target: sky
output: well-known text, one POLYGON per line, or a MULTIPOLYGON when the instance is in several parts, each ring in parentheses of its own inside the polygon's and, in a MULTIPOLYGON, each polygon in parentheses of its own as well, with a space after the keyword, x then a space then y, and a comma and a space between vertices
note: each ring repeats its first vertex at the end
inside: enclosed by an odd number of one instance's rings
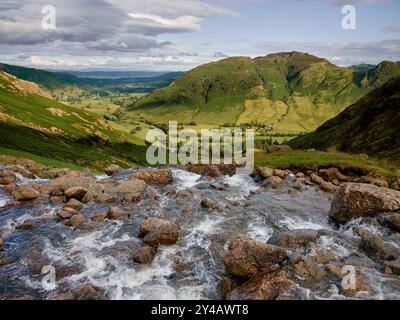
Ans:
POLYGON ((0 0, 0 62, 45 69, 66 70, 111 70, 186 71, 201 64, 233 56, 245 56, 256 57, 278 52, 297 51, 310 53, 342 66, 364 63, 376 64, 384 60, 400 61, 400 0, 169 0, 0 0), (347 21, 347 12, 342 12, 345 5, 351 5, 355 10, 355 29, 342 28, 342 20, 347 21), (47 9, 50 4, 55 10, 47 9))

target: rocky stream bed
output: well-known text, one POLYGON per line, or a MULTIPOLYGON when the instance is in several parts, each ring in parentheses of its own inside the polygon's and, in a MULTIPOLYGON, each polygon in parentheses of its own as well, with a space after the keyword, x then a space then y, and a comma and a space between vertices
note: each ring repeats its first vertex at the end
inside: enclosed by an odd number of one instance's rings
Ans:
POLYGON ((88 169, 81 173, 68 170, 55 170, 39 167, 29 161, 15 164, 0 164, 0 299, 266 299, 400 299, 400 213, 400 192, 396 191, 396 182, 390 187, 386 180, 367 177, 352 177, 333 168, 316 172, 294 172, 261 168, 254 177, 234 174, 233 168, 201 167, 121 170, 110 166, 107 176, 95 176, 88 169), (343 288, 344 266, 353 266, 356 271, 355 287, 343 288), (50 269, 55 271, 55 281, 43 282, 50 269))

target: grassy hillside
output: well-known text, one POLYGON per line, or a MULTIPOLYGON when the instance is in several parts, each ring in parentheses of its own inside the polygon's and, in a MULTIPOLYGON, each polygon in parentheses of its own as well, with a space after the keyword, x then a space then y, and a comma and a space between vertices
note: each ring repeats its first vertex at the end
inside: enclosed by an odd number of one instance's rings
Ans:
POLYGON ((99 169, 103 168, 113 162, 126 167, 139 163, 145 163, 145 147, 130 135, 117 130, 108 122, 94 114, 61 104, 55 101, 39 95, 41 89, 33 83, 28 83, 0 72, 0 147, 3 153, 15 155, 15 153, 25 153, 52 160, 72 163, 79 166, 86 166, 99 169))
POLYGON ((363 153, 400 160, 400 133, 399 129, 400 117, 400 77, 396 77, 387 83, 382 87, 375 90, 348 108, 336 117, 327 122, 314 132, 310 134, 300 137, 290 142, 293 147, 305 149, 310 148, 314 148, 322 150, 333 149, 356 153, 363 153))
POLYGON ((132 116, 145 118, 157 122, 166 122, 171 119, 186 122, 194 121, 199 124, 216 125, 230 124, 237 125, 254 123, 270 126, 273 132, 282 133, 300 133, 313 131, 320 125, 338 114, 371 90, 381 85, 395 75, 400 75, 400 67, 397 63, 386 62, 366 71, 356 71, 350 68, 337 67, 325 60, 306 54, 294 52, 269 55, 253 59, 246 57, 230 58, 198 67, 189 72, 164 89, 158 90, 134 103, 131 112, 132 116))

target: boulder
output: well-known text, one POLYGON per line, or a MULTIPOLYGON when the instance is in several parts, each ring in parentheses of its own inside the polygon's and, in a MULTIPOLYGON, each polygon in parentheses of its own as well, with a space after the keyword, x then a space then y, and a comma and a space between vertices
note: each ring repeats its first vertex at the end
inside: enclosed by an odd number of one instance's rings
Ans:
POLYGON ((27 185, 20 185, 22 186, 17 186, 13 194, 14 199, 17 201, 28 201, 33 200, 39 197, 39 192, 35 190, 31 187, 27 185))
POLYGON ((296 284, 293 281, 289 279, 287 273, 283 271, 279 272, 265 273, 261 273, 257 275, 245 283, 237 287, 230 292, 227 297, 227 300, 274 300, 280 296, 283 292, 287 291, 296 284))
POLYGON ((394 214, 387 217, 385 217, 384 222, 393 230, 397 232, 400 232, 400 214, 396 213, 398 214, 394 214))
POLYGON ((329 182, 332 182, 336 180, 342 182, 346 182, 351 180, 351 178, 341 173, 338 168, 330 168, 326 169, 323 169, 319 170, 319 173, 323 179, 329 182))
POLYGON ((362 250, 369 256, 374 259, 389 260, 394 260, 400 255, 400 251, 396 248, 385 242, 377 236, 366 230, 361 228, 357 229, 357 234, 361 237, 360 248, 362 250))
POLYGON ((400 210, 400 192, 390 189, 378 187, 373 185, 356 183, 347 183, 342 185, 332 201, 329 217, 337 223, 347 223, 348 221, 362 217, 373 217, 381 213, 400 210))
POLYGON ((230 277, 225 277, 220 281, 219 286, 220 292, 223 299, 226 300, 231 292, 236 288, 242 284, 240 280, 230 277))
POLYGON ((85 203, 89 202, 89 201, 98 199, 100 195, 102 195, 104 191, 104 187, 102 183, 97 181, 95 177, 86 175, 86 174, 79 172, 70 172, 50 182, 50 187, 55 190, 59 190, 64 192, 69 189, 76 187, 86 189, 87 193, 83 199, 74 198, 85 203))
POLYGON ((144 221, 140 228, 140 232, 139 237, 143 239, 144 242, 152 246, 160 244, 163 245, 172 245, 176 243, 178 239, 179 235, 179 227, 175 224, 167 220, 156 218, 149 218, 144 221))
POLYGON ((228 175, 232 176, 236 174, 236 165, 234 164, 229 164, 211 165, 195 164, 191 164, 184 167, 187 171, 195 173, 203 176, 207 176, 212 178, 216 178, 228 175))
POLYGON ((79 213, 79 212, 72 208, 68 207, 64 207, 63 209, 58 211, 57 215, 61 220, 70 219, 72 216, 80 214, 79 213))
POLYGON ((326 192, 332 193, 338 191, 339 189, 339 187, 334 185, 333 183, 325 181, 325 180, 316 174, 314 173, 313 172, 310 176, 313 183, 318 184, 321 189, 322 190, 326 192))
POLYGON ((64 206, 67 207, 72 208, 76 210, 81 210, 84 206, 81 202, 75 199, 70 199, 66 205, 64 206))
POLYGON ((16 180, 16 176, 12 171, 8 170, 0 170, 0 185, 7 185, 15 182, 16 180))
POLYGON ((389 184, 387 180, 384 178, 377 178, 368 176, 364 176, 360 178, 360 182, 365 183, 372 184, 376 186, 385 188, 389 188, 389 184))
POLYGON ((283 261, 287 260, 287 254, 284 248, 254 240, 244 236, 239 236, 230 240, 228 246, 228 250, 223 259, 226 270, 230 275, 243 279, 248 279, 261 272, 270 272, 276 270, 283 261))
POLYGON ((146 189, 146 184, 143 180, 135 179, 131 179, 126 181, 110 182, 113 184, 107 185, 105 194, 101 198, 108 198, 115 196, 124 202, 132 203, 136 203, 140 201, 144 197, 146 189))
POLYGON ((277 189, 281 187, 283 183, 283 179, 277 176, 273 176, 267 179, 266 178, 265 185, 268 187, 275 189, 277 189))
POLYGON ((64 220, 64 224, 71 227, 76 228, 80 227, 82 224, 86 222, 86 218, 85 216, 81 214, 76 214, 78 215, 73 215, 70 219, 64 220))
POLYGON ((139 171, 133 174, 132 178, 135 179, 142 180, 149 184, 154 185, 165 185, 169 184, 173 182, 173 178, 171 169, 150 169, 152 170, 147 170, 139 171))
POLYGON ((120 171, 121 171, 121 167, 118 165, 112 164, 114 165, 111 165, 105 169, 105 173, 109 176, 112 176, 116 174, 120 171))
POLYGON ((288 174, 289 173, 285 170, 276 169, 274 170, 273 171, 273 175, 278 177, 282 179, 284 179, 288 174))
POLYGON ((307 282, 310 283, 318 282, 324 278, 325 274, 324 268, 320 267, 318 262, 315 257, 301 256, 300 255, 292 258, 290 262, 296 274, 297 275, 302 278, 307 282))
POLYGON ((64 193, 64 194, 67 200, 74 199, 80 201, 81 201, 84 199, 88 192, 88 190, 82 187, 74 187, 67 189, 64 193))
POLYGON ((270 168, 266 167, 260 167, 256 169, 258 170, 257 171, 258 175, 262 177, 263 179, 267 179, 273 176, 274 174, 273 175, 274 170, 270 168))
POLYGON ((385 262, 384 267, 384 272, 387 274, 391 275, 395 275, 399 276, 400 274, 400 257, 399 257, 394 261, 385 262))
POLYGON ((150 246, 143 246, 138 253, 134 255, 134 261, 140 264, 145 264, 150 265, 153 261, 156 255, 157 251, 154 247, 150 246))
POLYGON ((217 209, 217 206, 213 200, 207 197, 204 197, 201 202, 201 206, 206 209, 211 210, 217 209))
POLYGON ((110 209, 108 213, 107 218, 114 220, 125 221, 130 219, 131 215, 120 208, 115 206, 110 209))
POLYGON ((313 230, 295 230, 291 231, 285 232, 275 235, 269 239, 268 243, 271 244, 290 249, 298 248, 299 247, 306 246, 310 243, 315 242, 319 239, 319 235, 317 231, 313 230))

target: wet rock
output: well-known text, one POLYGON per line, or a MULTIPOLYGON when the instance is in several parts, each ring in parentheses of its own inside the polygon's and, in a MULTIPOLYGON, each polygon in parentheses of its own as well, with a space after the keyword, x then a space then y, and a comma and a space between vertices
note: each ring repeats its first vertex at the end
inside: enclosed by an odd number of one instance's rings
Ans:
POLYGON ((5 185, 4 184, 3 189, 7 194, 12 195, 17 187, 17 184, 15 183, 10 183, 12 184, 5 185))
POLYGON ((8 170, 0 170, 0 185, 7 185, 15 182, 16 180, 16 176, 12 171, 8 170))
POLYGON ((338 168, 330 168, 328 169, 323 169, 319 170, 319 173, 323 179, 329 182, 333 182, 335 181, 346 182, 351 180, 351 178, 341 173, 338 168))
POLYGON ((96 287, 89 283, 77 288, 73 289, 72 293, 74 296, 76 300, 93 300, 102 299, 100 290, 96 287))
POLYGON ((305 282, 313 283, 321 281, 325 277, 325 272, 323 268, 319 266, 317 259, 314 257, 300 256, 296 256, 291 259, 290 263, 293 267, 294 271, 299 277, 303 278, 305 282))
POLYGON ((72 187, 74 188, 70 188, 65 191, 64 194, 67 200, 74 199, 80 201, 81 201, 84 199, 88 192, 88 190, 82 187, 72 187))
POLYGON ((75 199, 70 199, 66 205, 64 206, 67 207, 72 208, 76 210, 81 210, 84 206, 81 202, 75 199))
POLYGON ((393 275, 400 275, 400 257, 398 257, 395 261, 385 262, 384 267, 384 271, 386 274, 393 275))
POLYGON ((321 249, 323 250, 319 250, 315 253, 314 257, 316 260, 318 264, 326 264, 330 262, 339 260, 339 258, 332 250, 326 249, 321 249))
POLYGON ((35 226, 33 222, 31 221, 26 221, 16 227, 16 229, 21 230, 31 230, 35 229, 35 226))
POLYGON ((116 174, 120 171, 121 171, 121 167, 118 165, 112 164, 114 165, 111 165, 105 169, 105 173, 109 176, 112 176, 116 174))
POLYGON ((69 292, 65 292, 67 293, 62 293, 56 296, 55 299, 55 300, 62 301, 70 301, 75 300, 75 298, 73 294, 69 292))
POLYGON ((109 211, 107 217, 112 220, 116 220, 125 221, 130 219, 131 217, 131 215, 120 208, 118 207, 112 207, 109 211))
POLYGON ((275 235, 269 239, 268 243, 271 244, 290 249, 306 246, 310 243, 315 242, 319 239, 319 235, 317 231, 313 230, 295 230, 291 231, 285 232, 275 235))
POLYGON ((196 164, 192 164, 185 167, 187 171, 195 173, 203 176, 207 176, 212 178, 216 178, 228 175, 232 176, 236 174, 236 165, 232 164, 208 165, 196 164))
POLYGON ((49 199, 49 201, 53 204, 62 204, 64 202, 64 198, 60 196, 51 196, 49 199))
POLYGON ((229 277, 225 277, 220 281, 219 286, 220 292, 223 299, 226 300, 231 292, 236 288, 242 284, 240 280, 233 278, 229 277))
POLYGON ((346 296, 353 297, 357 295, 359 293, 364 292, 368 294, 369 296, 373 295, 373 291, 369 284, 367 279, 363 276, 359 274, 356 275, 355 283, 355 287, 343 288, 343 290, 346 296))
POLYGON ((207 197, 204 197, 201 202, 201 206, 206 209, 210 210, 214 210, 219 208, 218 207, 213 200, 207 197))
POLYGON ((390 212, 400 210, 400 192, 385 188, 381 188, 373 185, 354 183, 348 183, 343 185, 333 199, 329 216, 333 220, 338 223, 346 223, 351 220, 361 217, 372 217, 378 215, 379 213, 390 212))
POLYGON ((400 191, 400 184, 396 181, 397 182, 393 182, 390 187, 390 188, 395 190, 400 191))
POLYGON ((83 273, 85 270, 84 266, 77 264, 71 264, 73 265, 62 266, 58 266, 54 269, 56 269, 56 280, 58 281, 63 279, 66 278, 83 273))
POLYGON ((285 170, 284 170, 277 169, 273 170, 273 175, 282 179, 284 179, 288 174, 289 173, 285 170))
POLYGON ((18 201, 28 201, 33 200, 39 197, 40 193, 29 186, 25 185, 21 185, 16 188, 13 194, 14 199, 18 201))
POLYGON ((293 185, 293 189, 297 190, 298 191, 302 191, 304 182, 304 179, 300 178, 298 179, 297 179, 293 185))
POLYGON ((258 175, 262 177, 263 179, 267 179, 273 176, 274 174, 274 170, 270 168, 266 167, 260 167, 256 169, 258 170, 257 171, 258 175))
POLYGON ((299 179, 304 179, 305 178, 305 174, 301 172, 299 172, 295 174, 295 177, 299 179))
POLYGON ((394 260, 399 256, 400 252, 398 249, 386 243, 376 235, 375 235, 368 231, 364 229, 359 228, 356 233, 361 237, 360 248, 362 250, 369 256, 375 259, 390 260, 394 260))
POLYGON ((139 202, 144 197, 146 189, 146 183, 142 180, 131 178, 130 180, 117 182, 118 183, 107 186, 106 191, 104 197, 108 198, 113 195, 117 196, 121 200, 130 203, 134 202, 135 203, 139 202))
POLYGON ((134 261, 140 264, 145 264, 150 265, 153 261, 157 253, 157 250, 152 246, 143 246, 138 253, 134 255, 134 261))
POLYGON ((101 221, 106 220, 109 216, 110 212, 110 208, 102 208, 101 210, 96 212, 90 219, 94 221, 101 221))
POLYGON ((293 196, 298 196, 300 193, 298 190, 291 188, 288 189, 288 194, 292 195, 293 196))
POLYGON ((277 189, 281 187, 283 183, 283 179, 277 176, 273 176, 267 179, 266 178, 265 185, 268 187, 275 189, 277 189))
POLYGON ((172 245, 176 243, 178 239, 179 235, 179 227, 175 224, 169 221, 157 218, 151 218, 144 221, 140 228, 140 232, 139 237, 143 239, 144 242, 150 245, 159 245, 157 244, 166 245, 172 245))
POLYGON ((0 240, 0 251, 3 251, 4 249, 4 242, 1 238, 0 240))
POLYGON ((135 179, 142 180, 149 184, 154 185, 165 185, 169 184, 173 182, 172 170, 170 169, 154 169, 150 170, 147 170, 141 171, 134 173, 132 177, 135 179))
POLYGON ((239 236, 230 240, 228 246, 228 250, 223 259, 226 270, 229 274, 242 279, 248 279, 260 272, 270 272, 276 270, 283 261, 287 260, 287 254, 284 248, 254 240, 244 236, 239 236))
POLYGON ((11 264, 15 262, 15 258, 8 256, 0 256, 0 266, 3 266, 11 264))
POLYGON ((69 219, 63 221, 65 225, 75 228, 79 228, 80 226, 86 222, 86 218, 85 216, 81 214, 76 214, 78 215, 74 215, 69 219))
POLYGON ((50 187, 57 190, 64 192, 69 189, 77 187, 86 189, 88 191, 83 199, 74 198, 84 203, 94 200, 98 199, 98 197, 102 195, 104 191, 104 187, 101 182, 98 182, 95 177, 86 175, 82 173, 78 172, 68 172, 67 174, 55 179, 50 182, 50 187))
POLYGON ((313 173, 309 176, 311 177, 311 181, 319 186, 323 191, 331 193, 335 192, 339 190, 339 187, 336 186, 330 182, 327 182, 322 178, 316 174, 314 173, 313 173))
POLYGON ((387 180, 383 178, 378 178, 366 176, 364 176, 360 178, 360 182, 365 183, 367 183, 372 184, 376 186, 385 188, 389 188, 389 184, 387 180))
POLYGON ((63 208, 63 209, 58 211, 57 215, 60 219, 64 220, 66 219, 70 219, 72 216, 80 214, 79 213, 79 212, 72 208, 67 207, 63 208))
POLYGON ((391 229, 397 232, 400 232, 400 214, 394 214, 385 218, 384 221, 391 229))
POLYGON ((238 286, 229 293, 226 300, 274 300, 284 292, 289 290, 295 283, 289 279, 287 273, 283 271, 279 271, 281 272, 263 273, 259 274, 242 285, 238 286))

